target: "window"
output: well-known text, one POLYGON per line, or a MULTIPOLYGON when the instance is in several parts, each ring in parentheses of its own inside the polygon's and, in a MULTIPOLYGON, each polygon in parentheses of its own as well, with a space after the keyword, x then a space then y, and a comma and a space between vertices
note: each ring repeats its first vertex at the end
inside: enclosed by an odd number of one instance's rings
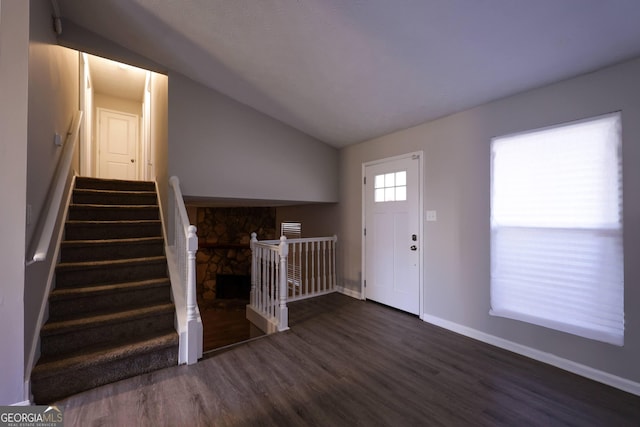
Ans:
POLYGON ((281 236, 284 236, 288 238, 301 238, 301 222, 281 222, 281 236))
POLYGON ((374 201, 377 202, 402 201, 406 201, 406 171, 399 171, 399 172, 376 175, 374 179, 374 201))
POLYGON ((615 113, 591 119, 515 135, 493 138, 492 144, 491 223, 491 314, 514 319, 617 345, 624 344, 624 302, 622 227, 622 183, 620 113, 615 113))
MULTIPOLYGON (((294 251, 290 251, 288 256, 287 273, 287 280, 290 286, 300 287, 301 283, 301 259, 296 259, 294 251)), ((301 238, 301 222, 296 222, 287 221, 281 223, 281 236, 284 236, 288 239, 297 239, 301 238)))

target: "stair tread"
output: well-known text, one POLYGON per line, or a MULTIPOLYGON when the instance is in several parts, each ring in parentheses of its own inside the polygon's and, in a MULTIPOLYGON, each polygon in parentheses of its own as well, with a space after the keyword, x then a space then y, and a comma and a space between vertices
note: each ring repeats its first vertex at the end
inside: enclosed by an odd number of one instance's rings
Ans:
POLYGON ((70 369, 77 370, 93 365, 113 361, 127 357, 138 355, 164 348, 178 345, 178 336, 174 329, 165 333, 159 333, 145 337, 109 345, 103 344, 85 348, 78 352, 61 356, 49 358, 43 355, 32 371, 32 380, 43 379, 60 373, 70 369))
POLYGON ((157 256, 145 257, 120 259, 108 260, 92 261, 70 262, 59 263, 56 269, 61 270, 82 268, 93 267, 102 267, 111 265, 115 266, 120 265, 134 264, 149 263, 161 261, 166 261, 166 255, 159 255, 157 256))
POLYGON ((143 180, 133 180, 110 178, 100 178, 85 176, 78 176, 76 179, 76 184, 84 182, 105 183, 113 183, 120 184, 124 183, 124 184, 128 183, 133 184, 142 184, 155 185, 155 181, 143 180))
POLYGON ((88 313, 78 318, 48 322, 41 328, 41 335, 44 336, 60 334, 76 330, 92 328, 98 326, 112 323, 115 324, 130 320, 142 318, 175 311, 172 301, 163 304, 159 304, 124 310, 120 311, 94 314, 88 313))
POLYGON ((163 237, 159 236, 152 236, 150 237, 124 238, 112 239, 100 239, 78 240, 66 240, 61 242, 62 246, 67 246, 101 244, 130 244, 150 242, 164 242, 163 237))
POLYGON ((132 209, 141 209, 158 210, 158 204, 134 204, 130 205, 116 204, 93 204, 71 203, 69 206, 70 209, 132 209))
POLYGON ((155 190, 136 190, 114 189, 105 189, 83 188, 76 188, 72 191, 80 193, 90 193, 101 194, 112 193, 121 194, 119 193, 132 194, 156 195, 155 190))
POLYGON ((91 296, 118 291, 141 289, 152 287, 170 286, 170 280, 167 278, 159 278, 157 279, 153 279, 102 285, 71 288, 57 288, 52 291, 50 295, 50 299, 56 301, 91 296))
POLYGON ((159 223, 162 221, 158 219, 151 220, 149 219, 144 219, 142 220, 67 220, 65 224, 95 224, 99 225, 110 224, 130 224, 151 223, 159 223))

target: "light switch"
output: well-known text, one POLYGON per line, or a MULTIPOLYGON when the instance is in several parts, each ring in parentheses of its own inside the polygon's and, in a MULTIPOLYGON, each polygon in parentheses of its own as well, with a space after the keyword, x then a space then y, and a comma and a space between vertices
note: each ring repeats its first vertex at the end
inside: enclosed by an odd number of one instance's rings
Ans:
POLYGON ((435 210, 427 210, 426 213, 426 221, 437 221, 437 214, 435 210))

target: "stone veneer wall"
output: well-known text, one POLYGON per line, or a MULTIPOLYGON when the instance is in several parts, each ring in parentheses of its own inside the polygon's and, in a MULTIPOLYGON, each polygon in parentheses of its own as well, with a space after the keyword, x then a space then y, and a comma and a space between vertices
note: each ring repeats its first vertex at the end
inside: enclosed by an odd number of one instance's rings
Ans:
POLYGON ((253 207, 251 208, 197 208, 197 232, 199 239, 199 248, 196 260, 196 277, 198 302, 201 306, 216 302, 216 274, 250 275, 251 267, 250 232, 256 232, 259 240, 276 239, 276 208, 265 208, 253 207))

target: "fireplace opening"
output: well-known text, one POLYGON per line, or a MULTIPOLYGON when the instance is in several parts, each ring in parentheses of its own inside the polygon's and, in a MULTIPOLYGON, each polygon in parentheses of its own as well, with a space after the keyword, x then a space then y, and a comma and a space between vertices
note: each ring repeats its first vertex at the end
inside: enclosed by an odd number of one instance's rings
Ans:
POLYGON ((249 275, 220 274, 216 274, 216 295, 218 299, 236 299, 249 300, 251 287, 251 279, 249 275))

